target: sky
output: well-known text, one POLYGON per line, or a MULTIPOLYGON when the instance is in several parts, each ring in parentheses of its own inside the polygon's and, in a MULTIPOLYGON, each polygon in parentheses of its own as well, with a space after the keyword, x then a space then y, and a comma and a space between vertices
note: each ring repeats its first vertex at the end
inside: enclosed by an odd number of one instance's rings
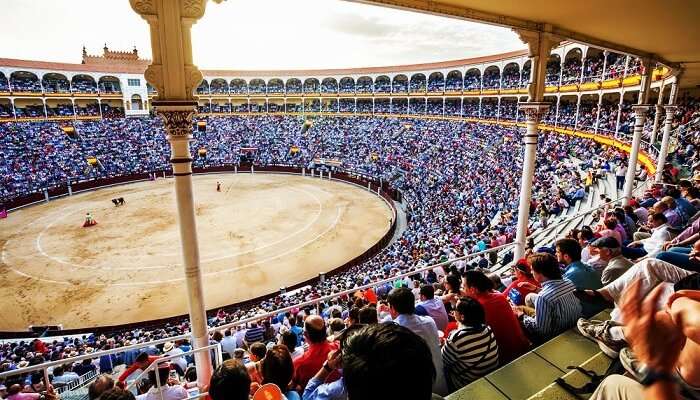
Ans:
MULTIPOLYGON (((526 48, 515 33, 508 29, 454 19, 336 0, 228 0, 220 4, 209 1, 205 15, 192 28, 193 57, 200 69, 272 69, 335 68, 395 65, 451 60, 506 52, 526 48)), ((0 8, 6 12, 0 24, 0 58, 11 58, 76 63, 80 63, 82 45, 92 54, 101 54, 105 42, 111 50, 131 50, 135 45, 142 58, 151 58, 148 24, 130 8, 128 0, 0 0, 0 8)))

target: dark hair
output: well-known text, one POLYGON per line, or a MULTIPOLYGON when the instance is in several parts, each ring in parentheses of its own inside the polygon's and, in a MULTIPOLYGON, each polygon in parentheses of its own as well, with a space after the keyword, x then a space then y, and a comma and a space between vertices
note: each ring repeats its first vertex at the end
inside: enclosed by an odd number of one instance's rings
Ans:
POLYGON ((64 372, 64 370, 63 366, 59 365, 55 367, 54 368, 52 374, 54 376, 62 376, 64 372))
POLYGON ((260 360, 264 357, 265 357, 267 351, 267 347, 263 343, 259 342, 254 342, 250 347, 250 353, 255 356, 256 356, 258 360, 260 360))
POLYGON ((415 311, 415 298, 411 290, 402 286, 401 288, 396 288, 391 291, 388 296, 388 301, 391 307, 392 307, 400 314, 413 314, 415 311))
POLYGON ((695 199, 700 198, 700 189, 699 189, 695 187, 691 187, 687 189, 686 197, 692 197, 690 198, 695 199))
POLYGON ((494 283, 484 272, 475 270, 470 270, 465 272, 464 277, 467 286, 475 289, 479 292, 487 292, 492 290, 495 288, 494 283))
POLYGON ((148 353, 144 352, 142 352, 138 354, 138 355, 135 359, 136 362, 146 362, 148 359, 148 353))
POLYGON ((428 299, 433 299, 434 297, 434 293, 435 291, 433 286, 429 284, 425 284, 420 286, 419 292, 420 294, 428 299))
POLYGON ((304 327, 306 335, 310 342, 315 343, 322 343, 326 340, 327 336, 325 320, 323 324, 319 329, 313 327, 311 324, 305 323, 304 327))
POLYGON ((343 350, 343 376, 349 399, 353 400, 389 398, 419 400, 429 400, 432 396, 432 386, 436 373, 429 347, 423 339, 405 327, 392 323, 367 325, 348 339, 343 350), (396 385, 378 384, 380 382, 396 382, 396 385))
POLYGON ((681 195, 680 190, 674 187, 668 187, 666 191, 666 195, 676 199, 680 198, 681 195))
POLYGON ((350 308, 348 316, 349 320, 356 323, 359 321, 359 314, 360 308, 354 306, 350 308))
POLYGON ((467 326, 477 326, 486 324, 485 315, 485 311, 480 303, 471 297, 460 297, 456 305, 455 310, 461 314, 464 318, 463 324, 467 326))
POLYGON ((664 214, 660 212, 657 212, 652 214, 652 220, 659 222, 663 223, 662 224, 667 222, 667 218, 664 214))
POLYGON ((209 396, 214 400, 248 400, 249 396, 251 380, 249 375, 244 365, 238 359, 231 359, 225 361, 215 369, 210 379, 209 396))
POLYGON ((609 219, 605 219, 604 224, 606 227, 607 228, 612 230, 613 229, 617 226, 618 222, 616 218, 607 218, 609 219))
MULTIPOLYGON (((189 366, 186 370, 184 374, 185 380, 188 382, 195 382, 197 379, 197 372, 195 367, 193 366, 189 366)), ((225 352, 224 352, 227 356, 229 354, 225 352)))
POLYGON ((89 385, 88 390, 88 396, 89 400, 94 400, 101 396, 101 394, 110 389, 114 387, 114 381, 112 377, 106 374, 101 374, 89 385))
POLYGON ((283 392, 285 392, 292 378, 294 371, 294 367, 290 353, 286 346, 280 345, 276 345, 269 349, 261 363, 261 371, 263 379, 263 384, 270 383, 276 384, 283 392))
POLYGON ((158 375, 156 379, 156 371, 151 369, 148 373, 148 379, 152 382, 154 386, 159 387, 166 386, 169 376, 170 369, 169 364, 165 363, 159 365, 157 369, 158 375), (158 386, 158 378, 161 384, 158 386))
POLYGON ((451 274, 446 276, 445 281, 448 290, 453 290, 457 292, 461 291, 460 290, 460 285, 461 281, 459 276, 451 274))
POLYGON ((107 390, 100 395, 100 400, 135 400, 135 397, 131 391, 126 390, 119 388, 113 388, 108 390, 107 390))
POLYGON ((582 250, 580 244, 576 240, 565 238, 557 241, 555 245, 558 249, 560 253, 564 254, 569 256, 573 262, 581 260, 581 252, 582 250))
POLYGON ((544 276, 548 279, 562 279, 562 275, 556 258, 552 255, 548 253, 536 253, 528 256, 528 262, 532 269, 532 271, 540 274, 544 276))
POLYGON ((344 321, 340 318, 331 318, 328 322, 329 331, 332 332, 337 332, 341 331, 345 329, 345 325, 344 321))
POLYGON ((282 344, 286 346, 290 352, 293 352, 297 346, 298 340, 297 334, 291 331, 286 331, 281 334, 281 340, 282 344))
POLYGON ((366 306, 361 308, 359 312, 359 324, 374 324, 378 323, 378 319, 377 310, 374 306, 366 306))

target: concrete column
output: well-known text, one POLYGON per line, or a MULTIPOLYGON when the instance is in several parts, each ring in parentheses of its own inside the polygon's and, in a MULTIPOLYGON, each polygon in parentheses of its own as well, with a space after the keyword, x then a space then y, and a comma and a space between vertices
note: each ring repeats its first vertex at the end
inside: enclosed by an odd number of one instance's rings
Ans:
POLYGON ((618 136, 621 119, 621 115, 624 97, 624 92, 623 90, 620 94, 620 100, 618 104, 618 108, 617 112, 615 129, 614 134, 614 138, 618 136))
POLYGON ((674 112, 677 107, 674 105, 667 105, 663 107, 665 110, 665 117, 663 133, 661 145, 657 161, 655 180, 658 183, 662 181, 662 177, 663 169, 666 163, 666 159, 668 154, 668 150, 670 139, 671 130, 674 112))
POLYGON ((604 51, 603 52, 604 59, 603 68, 601 73, 601 77, 600 82, 605 81, 605 75, 607 67, 607 59, 610 51, 606 50, 604 51))
POLYGON ((649 105, 636 105, 632 107, 635 114, 635 121, 633 137, 629 157, 628 168, 625 180, 624 191, 623 193, 624 197, 623 204, 628 205, 632 196, 633 189, 635 185, 635 176, 643 129, 647 113, 649 109, 649 105))
POLYGON ((514 259, 517 260, 523 257, 525 252, 525 246, 527 239, 527 232, 529 224, 529 216, 532 186, 536 161, 536 156, 538 136, 538 125, 541 119, 546 113, 549 107, 549 103, 537 102, 529 102, 520 104, 520 109, 524 110, 526 117, 526 131, 523 137, 524 145, 523 170, 521 184, 518 217, 518 223, 516 235, 516 242, 514 259))
POLYGON ((602 93, 599 93, 599 98, 597 106, 597 110, 595 124, 594 132, 597 134, 599 129, 599 123, 602 105, 603 98, 602 93))
POLYGON ((581 100, 581 96, 580 94, 577 98, 576 112, 575 115, 574 130, 578 129, 578 123, 580 111, 581 100))
POLYGON ((45 187, 43 190, 43 192, 45 200, 46 203, 47 201, 47 204, 50 200, 49 196, 48 191, 45 187))
MULTIPOLYGON (((185 277, 189 307, 190 328, 194 343, 194 348, 206 347, 209 343, 209 339, 203 291, 203 281, 200 266, 200 258, 194 206, 194 198, 192 180, 192 160, 188 145, 192 140, 192 119, 196 112, 197 102, 180 101, 182 102, 167 102, 162 106, 154 104, 157 113, 163 120, 171 148, 173 173, 175 181, 175 193, 185 277)), ((212 368, 210 351, 194 353, 198 378, 211 376, 212 368)))
POLYGON ((659 93, 659 103, 654 106, 654 110, 657 112, 654 115, 654 125, 651 129, 651 136, 649 136, 649 146, 654 146, 654 142, 656 142, 656 136, 659 130, 659 123, 661 119, 661 112, 664 108, 661 104, 661 99, 664 97, 661 97, 661 93, 659 93))
POLYGON ((531 72, 530 83, 528 87, 528 102, 520 104, 520 108, 524 111, 526 118, 526 131, 523 137, 524 143, 524 155, 517 228, 514 255, 516 261, 524 256, 527 239, 527 232, 529 224, 529 213, 532 185, 536 160, 538 132, 538 124, 549 108, 549 103, 543 102, 545 90, 546 64, 552 48, 559 44, 563 39, 549 33, 516 30, 519 36, 528 46, 528 54, 531 60, 531 72))
POLYGON ((68 195, 71 196, 72 196, 73 192, 72 194, 72 187, 70 179, 67 181, 68 195))

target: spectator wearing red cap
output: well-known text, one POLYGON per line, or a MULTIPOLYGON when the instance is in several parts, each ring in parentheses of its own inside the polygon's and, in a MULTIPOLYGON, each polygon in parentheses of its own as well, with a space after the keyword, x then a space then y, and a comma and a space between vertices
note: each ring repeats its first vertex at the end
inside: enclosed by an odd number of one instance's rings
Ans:
POLYGON ((536 292, 540 286, 533 276, 529 265, 524 258, 517 261, 514 267, 515 280, 509 285, 506 288, 502 293, 516 306, 523 306, 525 303, 525 298, 529 293, 536 292))

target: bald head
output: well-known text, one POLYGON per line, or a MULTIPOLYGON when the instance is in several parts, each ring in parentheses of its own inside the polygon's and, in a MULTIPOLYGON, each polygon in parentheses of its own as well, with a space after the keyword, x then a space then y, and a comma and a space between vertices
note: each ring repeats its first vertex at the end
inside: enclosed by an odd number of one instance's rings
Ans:
POLYGON ((88 388, 88 395, 90 400, 94 400, 99 398, 104 392, 114 387, 114 381, 109 375, 103 374, 96 378, 96 380, 91 383, 88 388))
POLYGON ((659 201, 655 203, 653 207, 655 212, 659 213, 662 213, 668 210, 668 205, 662 201, 659 201))
POLYGON ((317 315, 310 315, 305 320, 305 335, 308 340, 312 343, 321 343, 326 340, 326 335, 325 322, 323 318, 317 315))
POLYGON ((670 196, 666 196, 661 199, 661 201, 670 209, 675 209, 676 207, 677 206, 674 198, 670 196))

